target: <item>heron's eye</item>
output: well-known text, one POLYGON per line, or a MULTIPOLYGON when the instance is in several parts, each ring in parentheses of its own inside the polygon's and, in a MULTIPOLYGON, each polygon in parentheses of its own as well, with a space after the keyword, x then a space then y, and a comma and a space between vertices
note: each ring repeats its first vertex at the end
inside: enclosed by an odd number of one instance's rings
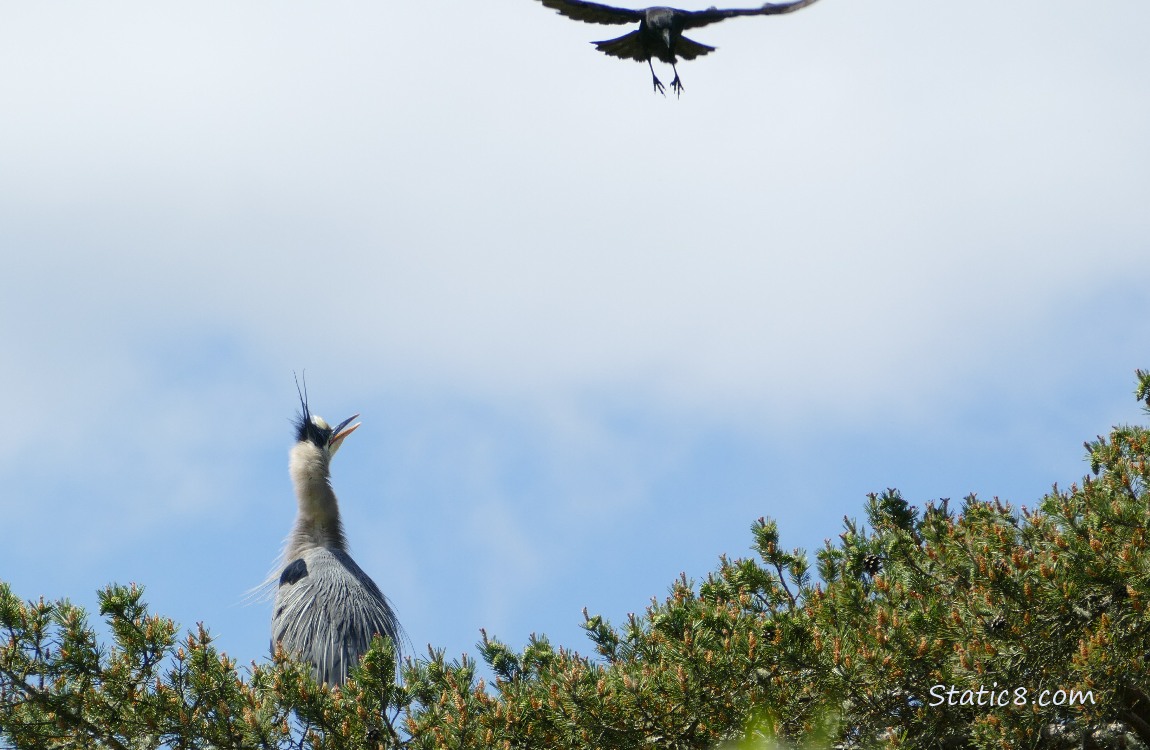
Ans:
POLYGON ((327 446, 330 440, 332 433, 332 429, 320 420, 323 425, 317 424, 315 419, 305 421, 301 421, 299 427, 298 440, 310 442, 318 447, 322 448, 327 446))
POLYGON ((322 448, 327 446, 332 435, 332 428, 320 417, 312 415, 306 422, 301 424, 300 437, 301 440, 305 439, 318 447, 322 448))

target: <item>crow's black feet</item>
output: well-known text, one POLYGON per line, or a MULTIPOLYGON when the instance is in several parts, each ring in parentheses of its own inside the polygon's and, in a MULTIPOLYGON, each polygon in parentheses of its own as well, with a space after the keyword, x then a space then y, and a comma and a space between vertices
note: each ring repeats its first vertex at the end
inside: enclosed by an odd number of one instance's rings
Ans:
MULTIPOLYGON (((665 89, 664 85, 654 74, 652 78, 653 82, 654 91, 661 94, 665 95, 665 89)), ((675 86, 674 82, 672 85, 675 86)))
POLYGON ((674 79, 671 83, 671 88, 675 91, 677 98, 680 96, 684 88, 677 74, 674 79))

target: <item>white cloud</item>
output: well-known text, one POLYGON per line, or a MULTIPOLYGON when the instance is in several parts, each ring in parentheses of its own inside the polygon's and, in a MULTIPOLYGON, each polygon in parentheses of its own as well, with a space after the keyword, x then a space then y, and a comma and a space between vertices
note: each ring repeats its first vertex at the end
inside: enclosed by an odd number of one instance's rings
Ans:
MULTIPOLYGON (((308 368, 321 414, 346 414, 389 398, 414 402, 427 420, 478 403, 506 423, 495 437, 450 422, 392 440, 402 456, 388 499, 415 498, 442 513, 456 491, 477 504, 451 534, 486 528, 491 538, 470 548, 498 567, 525 567, 507 601, 534 595, 539 579, 577 557, 577 537, 614 513, 646 513, 654 494, 711 428, 780 443, 800 424, 810 433, 908 425, 928 435, 970 429, 966 410, 998 395, 1062 394, 1090 347, 1126 377, 1150 339, 1145 309, 1150 113, 1144 3, 1119 1, 1086 13, 1071 1, 940 5, 824 1, 791 17, 725 22, 696 34, 719 52, 681 67, 687 89, 680 101, 652 95, 645 66, 606 58, 587 43, 614 30, 567 21, 534 2, 446 2, 432 10, 365 3, 200 3, 188 11, 134 2, 87 7, 28 6, 0 28, 0 240, 6 263, 0 282, 0 379, 12 428, 0 433, 5 512, 35 496, 67 508, 76 546, 130 517, 139 525, 263 523, 253 558, 270 561, 284 529, 263 515, 291 502, 282 465, 293 401, 290 371, 308 368), (568 522, 573 541, 552 546, 530 538, 523 516, 545 494, 541 524, 568 522), (534 439, 537 449, 499 444, 534 439)), ((410 559, 427 551, 422 530, 384 561, 408 601, 432 594, 410 559)), ((224 528, 230 549, 248 536, 224 528)))
MULTIPOLYGON (((525 3, 485 9, 450 7, 457 24, 360 5, 209 7, 193 15, 133 6, 58 23, 32 12, 8 33, 17 59, 3 83, 21 104, 7 124, 5 161, 15 168, 0 187, 20 212, 9 239, 25 249, 15 269, 27 279, 53 279, 54 291, 17 289, 17 305, 37 294, 60 315, 99 320, 112 340, 127 331, 217 325, 286 360, 309 352, 400 378, 452 382, 499 392, 566 391, 642 382, 668 400, 736 410, 807 408, 823 399, 829 372, 848 361, 861 373, 843 386, 848 400, 896 398, 941 372, 905 366, 912 358, 954 367, 955 343, 1017 339, 1048 320, 1051 304, 1092 274, 1102 283, 1143 250, 1147 120, 1141 43, 1129 32, 1134 6, 1085 19, 1068 3, 995 10, 993 25, 978 12, 820 4, 792 17, 723 24, 704 30, 721 52, 688 67, 691 85, 681 101, 663 101, 646 91, 643 67, 606 59, 588 45, 576 55, 538 43, 540 34, 577 42, 603 32, 525 3)), ((51 342, 66 325, 47 317, 41 338, 51 342)))

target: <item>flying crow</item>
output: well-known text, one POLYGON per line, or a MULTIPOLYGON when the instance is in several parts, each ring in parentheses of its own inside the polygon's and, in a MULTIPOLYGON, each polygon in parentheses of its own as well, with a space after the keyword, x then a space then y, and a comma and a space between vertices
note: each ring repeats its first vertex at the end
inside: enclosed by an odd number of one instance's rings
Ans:
POLYGON ((573 19, 590 23, 607 24, 624 24, 638 22, 640 27, 635 31, 617 38, 592 43, 603 53, 621 58, 648 62, 652 75, 654 90, 665 95, 664 86, 655 74, 651 59, 656 58, 672 66, 675 76, 671 84, 677 95, 681 94, 683 87, 675 66, 677 58, 690 60, 713 51, 714 47, 704 45, 682 36, 683 30, 697 28, 737 16, 770 15, 792 12, 816 2, 816 0, 800 0, 783 4, 767 3, 758 8, 721 10, 714 7, 700 11, 689 11, 666 7, 654 7, 636 10, 613 7, 583 0, 540 0, 543 5, 573 19))

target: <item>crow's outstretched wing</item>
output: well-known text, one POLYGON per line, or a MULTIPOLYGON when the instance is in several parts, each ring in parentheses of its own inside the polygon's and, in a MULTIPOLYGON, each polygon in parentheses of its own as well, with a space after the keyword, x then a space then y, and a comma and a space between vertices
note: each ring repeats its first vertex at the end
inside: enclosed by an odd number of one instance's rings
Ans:
MULTIPOLYGON (((602 24, 619 24, 634 23, 643 20, 645 11, 619 8, 581 0, 539 0, 543 5, 554 10, 567 17, 584 22, 602 24)), ((809 3, 815 0, 804 0, 809 3)))
MULTIPOLYGON (((766 3, 759 8, 745 9, 718 9, 713 7, 702 11, 679 11, 683 17, 683 29, 696 28, 737 16, 772 15, 792 12, 812 4, 818 0, 796 0, 796 2, 778 4, 774 3, 766 3)), ((547 4, 548 0, 543 0, 547 4)))

